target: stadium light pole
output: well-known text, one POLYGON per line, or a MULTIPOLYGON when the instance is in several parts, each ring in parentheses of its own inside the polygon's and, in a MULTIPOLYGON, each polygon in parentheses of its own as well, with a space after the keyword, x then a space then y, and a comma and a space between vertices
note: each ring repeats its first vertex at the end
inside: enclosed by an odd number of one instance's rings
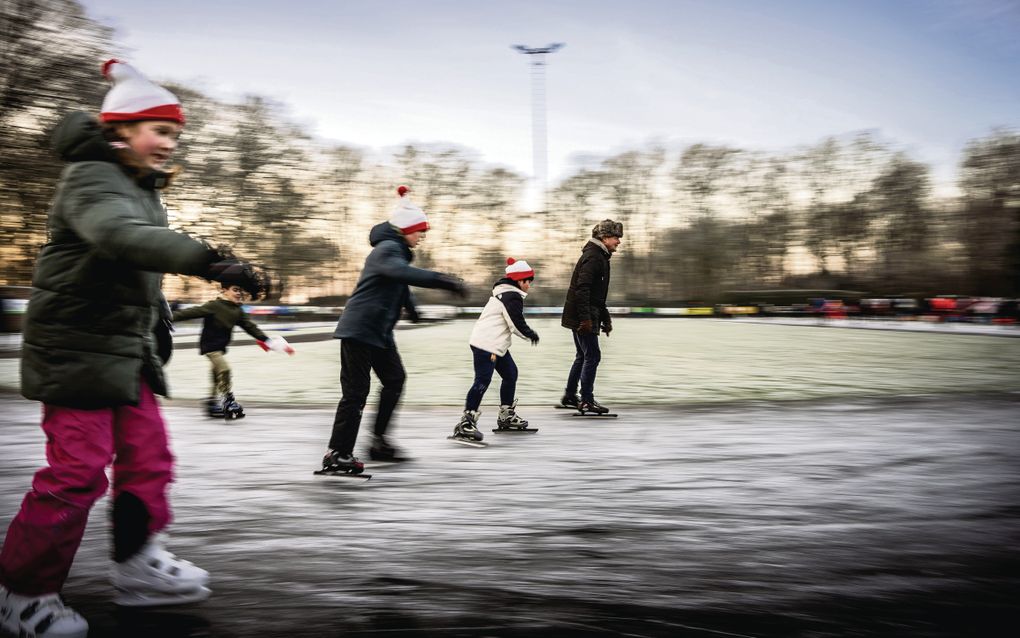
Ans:
POLYGON ((565 43, 553 43, 543 47, 530 47, 522 45, 512 45, 513 49, 529 57, 532 83, 532 134, 534 183, 538 193, 539 211, 545 211, 548 182, 547 139, 546 119, 545 76, 546 56, 562 48, 565 43))

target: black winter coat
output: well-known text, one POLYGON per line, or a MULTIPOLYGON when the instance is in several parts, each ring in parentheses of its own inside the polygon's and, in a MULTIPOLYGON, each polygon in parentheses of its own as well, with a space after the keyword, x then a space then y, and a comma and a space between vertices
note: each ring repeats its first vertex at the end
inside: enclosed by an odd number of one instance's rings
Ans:
POLYGON ((610 253, 595 242, 589 240, 583 248, 581 256, 574 268, 565 301, 560 325, 576 331, 582 321, 591 319, 593 332, 598 335, 601 324, 611 325, 611 319, 606 304, 610 279, 610 253))
POLYGON ((345 306, 334 333, 334 338, 351 339, 382 348, 395 348, 393 330, 404 306, 414 313, 414 300, 408 285, 431 288, 455 289, 457 284, 453 279, 443 274, 411 266, 413 253, 401 234, 386 221, 371 228, 369 240, 373 249, 367 258, 355 290, 345 306))

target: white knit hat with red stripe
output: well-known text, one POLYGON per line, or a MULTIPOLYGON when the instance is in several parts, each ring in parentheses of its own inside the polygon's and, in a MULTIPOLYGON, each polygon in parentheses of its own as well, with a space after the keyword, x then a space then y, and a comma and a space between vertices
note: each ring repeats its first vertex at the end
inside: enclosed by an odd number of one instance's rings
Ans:
POLYGON ((392 225, 399 229, 402 234, 406 235, 415 232, 429 230, 429 225, 424 212, 417 206, 411 203, 407 195, 409 188, 405 186, 399 186, 397 190, 400 200, 392 212, 388 221, 392 225))
POLYGON ((153 83, 128 64, 112 58, 102 66, 103 74, 113 85, 103 101, 100 117, 103 122, 122 122, 146 120, 167 120, 183 124, 185 120, 179 101, 170 91, 153 83))
POLYGON ((508 265, 505 270, 506 276, 513 280, 518 281, 535 277, 534 271, 527 262, 523 260, 517 260, 510 257, 506 259, 508 265))

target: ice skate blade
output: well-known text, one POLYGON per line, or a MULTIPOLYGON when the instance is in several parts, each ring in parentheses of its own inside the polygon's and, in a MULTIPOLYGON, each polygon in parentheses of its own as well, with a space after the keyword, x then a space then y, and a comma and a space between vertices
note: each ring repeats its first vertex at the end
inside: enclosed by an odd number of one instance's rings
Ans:
POLYGON ((554 405, 555 409, 576 410, 577 408, 573 406, 568 406, 560 404, 556 404, 558 405, 554 405))
POLYGON ((414 462, 414 459, 407 457, 399 457, 401 458, 386 460, 375 460, 369 459, 365 462, 367 467, 400 467, 414 462))
POLYGON ((201 602, 209 598, 211 591, 208 587, 200 586, 186 592, 176 593, 131 591, 117 590, 113 603, 122 607, 157 607, 183 605, 201 602))
POLYGON ((515 434, 520 433, 534 433, 538 431, 538 428, 497 428, 492 429, 492 432, 497 433, 511 433, 515 434))
POLYGON ((448 436, 447 439, 457 444, 464 445, 469 447, 482 448, 488 447, 488 444, 480 441, 469 440, 453 436, 448 436))
POLYGON ((313 472, 314 475, 323 476, 327 476, 335 478, 360 479, 367 481, 372 478, 372 474, 361 473, 359 474, 354 474, 346 472, 318 470, 313 472))
POLYGON ((603 418, 615 418, 619 415, 615 413, 601 413, 603 414, 592 412, 574 412, 569 416, 580 417, 585 417, 594 418, 598 417, 603 418))

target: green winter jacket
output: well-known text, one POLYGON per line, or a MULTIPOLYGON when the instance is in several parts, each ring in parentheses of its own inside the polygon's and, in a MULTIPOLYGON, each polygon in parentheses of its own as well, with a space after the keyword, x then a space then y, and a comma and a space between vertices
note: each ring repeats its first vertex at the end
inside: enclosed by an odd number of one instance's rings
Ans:
POLYGON ((48 220, 49 241, 40 251, 33 278, 33 288, 25 319, 21 365, 21 392, 26 398, 67 407, 91 409, 138 404, 142 375, 157 394, 168 394, 154 333, 158 321, 169 317, 161 291, 162 273, 204 275, 214 255, 205 244, 168 229, 167 215, 155 187, 159 173, 138 181, 116 159, 93 116, 78 112, 65 117, 54 134, 54 148, 68 164, 60 178, 48 220))
POLYGON ((234 326, 239 325, 250 335, 258 341, 266 341, 268 338, 250 318, 241 305, 225 299, 219 298, 198 306, 173 312, 172 318, 174 322, 199 318, 204 318, 204 323, 200 338, 200 354, 219 351, 225 352, 231 340, 234 326))

